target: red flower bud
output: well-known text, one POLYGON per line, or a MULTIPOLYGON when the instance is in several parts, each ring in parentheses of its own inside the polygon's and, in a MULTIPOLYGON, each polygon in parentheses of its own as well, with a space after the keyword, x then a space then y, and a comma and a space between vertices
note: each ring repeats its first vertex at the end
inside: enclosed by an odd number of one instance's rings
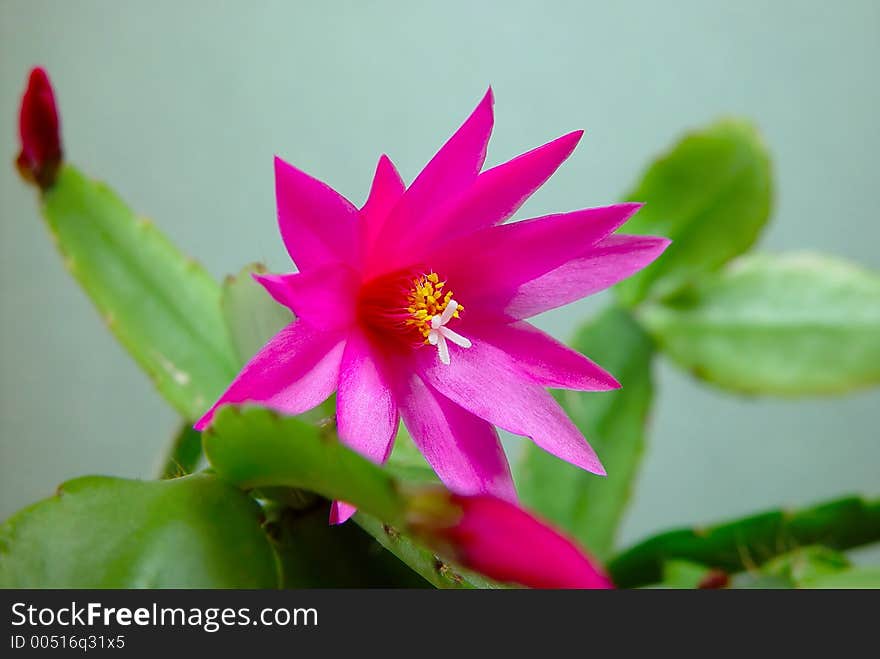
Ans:
POLYGON ((414 496, 416 503, 410 517, 411 526, 434 544, 445 548, 462 565, 498 581, 516 583, 534 588, 579 588, 584 589, 613 588, 613 584, 600 567, 570 540, 514 504, 489 495, 466 496, 433 492, 414 496))
POLYGON ((62 160, 62 151, 59 121, 53 90, 44 68, 36 67, 31 71, 26 89, 21 102, 19 129, 21 144, 21 151, 16 161, 16 166, 24 179, 35 183, 44 190, 52 185, 62 160))

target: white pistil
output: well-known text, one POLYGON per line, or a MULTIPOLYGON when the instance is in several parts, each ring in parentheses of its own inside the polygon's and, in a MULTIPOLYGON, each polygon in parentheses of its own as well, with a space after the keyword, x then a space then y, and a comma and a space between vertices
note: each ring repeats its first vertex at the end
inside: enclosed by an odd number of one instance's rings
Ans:
POLYGON ((429 343, 438 347, 439 356, 442 363, 446 365, 450 365, 450 355, 447 340, 463 348, 470 348, 472 345, 471 341, 445 326, 452 318, 459 305, 455 300, 450 300, 442 314, 431 317, 431 329, 427 338, 429 343))

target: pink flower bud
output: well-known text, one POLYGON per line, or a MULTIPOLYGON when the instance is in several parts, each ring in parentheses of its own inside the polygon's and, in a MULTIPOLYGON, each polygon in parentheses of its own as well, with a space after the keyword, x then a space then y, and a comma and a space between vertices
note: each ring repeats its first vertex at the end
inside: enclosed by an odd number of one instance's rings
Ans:
POLYGON ((31 71, 26 89, 21 102, 19 129, 21 144, 21 151, 16 161, 16 166, 24 179, 35 183, 44 190, 52 185, 62 160, 62 151, 59 122, 53 89, 44 68, 36 67, 31 71))
POLYGON ((489 495, 464 496, 435 493, 421 496, 411 519, 412 526, 434 543, 445 548, 463 566, 481 573, 497 581, 515 583, 534 588, 602 589, 613 588, 613 584, 600 567, 570 540, 514 504, 489 495))

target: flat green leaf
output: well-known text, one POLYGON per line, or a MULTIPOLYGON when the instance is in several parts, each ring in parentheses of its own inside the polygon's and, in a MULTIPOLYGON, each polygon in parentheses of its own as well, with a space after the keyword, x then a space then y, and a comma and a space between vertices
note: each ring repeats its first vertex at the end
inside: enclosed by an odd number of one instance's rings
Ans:
POLYGON ((529 443, 516 470, 516 479, 523 503, 568 531, 584 544, 600 560, 607 558, 613 549, 615 536, 630 497, 645 443, 644 432, 652 398, 651 367, 652 343, 626 310, 611 307, 582 328, 572 344, 573 348, 587 355, 612 373, 622 383, 622 389, 611 392, 556 392, 559 401, 596 450, 609 475, 603 479, 560 460, 529 443))
POLYGON ((772 188, 770 161, 766 147, 753 124, 740 120, 722 120, 686 136, 648 169, 640 183, 626 198, 647 203, 624 228, 624 233, 666 236, 673 241, 662 257, 639 273, 614 287, 621 301, 630 306, 648 297, 660 297, 670 294, 716 269, 754 244, 769 217, 771 208, 772 188))
POLYGON ((745 257, 688 293, 662 304, 651 304, 642 310, 640 317, 671 359, 701 378, 736 392, 789 396, 840 393, 880 384, 880 275, 831 257, 803 253, 778 256, 760 255, 745 257))
MULTIPOLYGON (((406 515, 409 499, 398 482, 387 472, 341 444, 331 428, 318 428, 297 418, 281 417, 268 410, 256 408, 241 409, 227 406, 219 410, 214 421, 203 437, 205 454, 218 475, 244 489, 258 488, 289 487, 315 492, 326 498, 346 501, 358 507, 357 522, 383 545, 431 583, 440 587, 472 587, 476 584, 464 572, 437 558, 431 549, 407 537, 406 515)), ((480 580, 480 587, 488 581, 480 580)))
POLYGON ((260 525, 261 513, 258 505, 245 494, 214 477, 202 474, 171 480, 146 482, 103 477, 83 477, 61 485, 56 495, 19 512, 0 526, 0 588, 273 588, 279 585, 278 559, 260 525))
POLYGON ((615 557, 607 566, 615 584, 621 587, 635 587, 660 582, 663 563, 672 560, 687 560, 732 573, 762 565, 771 559, 801 546, 820 544, 832 549, 841 550, 880 541, 880 500, 868 501, 853 496, 833 501, 798 511, 773 511, 714 526, 669 531, 645 540, 615 557))
POLYGON ((223 282, 221 302, 222 313, 240 364, 244 364, 274 335, 295 319, 290 310, 276 302, 251 275, 255 273, 266 273, 266 268, 261 264, 253 264, 246 267, 236 275, 227 277, 223 282))
POLYGON ((825 574, 812 579, 805 580, 801 586, 805 588, 824 589, 880 589, 880 567, 873 566, 869 567, 858 567, 843 571, 830 574, 825 574))
POLYGON ((220 310, 220 288, 198 264, 182 255, 151 223, 138 217, 106 186, 86 178, 70 165, 62 167, 54 185, 43 194, 43 212, 67 267, 93 301, 110 329, 152 379, 160 392, 188 421, 198 418, 219 395, 236 374, 236 360, 220 310))

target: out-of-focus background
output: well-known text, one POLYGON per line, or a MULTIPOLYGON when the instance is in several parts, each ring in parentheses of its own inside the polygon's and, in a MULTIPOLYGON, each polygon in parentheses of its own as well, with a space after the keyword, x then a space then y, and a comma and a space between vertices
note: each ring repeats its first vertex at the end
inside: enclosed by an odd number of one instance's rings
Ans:
MULTIPOLYGON (((706 2, 699 0, 604 2, 134 2, 1 0, 0 16, 0 518, 51 492, 64 479, 87 473, 149 477, 161 448, 178 425, 174 414, 109 334, 63 266, 40 219, 33 191, 20 183, 12 165, 17 147, 17 106, 29 67, 46 65, 59 97, 67 154, 88 172, 105 180, 218 277, 258 259, 281 271, 290 268, 275 228, 272 165, 275 152, 332 185, 358 203, 364 199, 377 157, 387 151, 409 181, 492 84, 496 94, 496 128, 487 162, 493 165, 572 129, 585 128, 588 134, 567 164, 523 209, 519 217, 617 202, 650 160, 686 130, 723 115, 744 115, 757 121, 773 154, 777 188, 775 217, 761 244, 767 250, 815 248, 880 269, 880 226, 877 209, 880 97, 880 4, 875 0, 706 2)), ((880 494, 880 392, 802 401, 750 400, 707 389, 663 362, 649 448, 622 541, 673 525, 710 521, 767 507, 798 504, 853 491, 880 494)), ((601 296, 540 317, 538 324, 560 338, 569 338, 577 324, 607 301, 601 296)))

